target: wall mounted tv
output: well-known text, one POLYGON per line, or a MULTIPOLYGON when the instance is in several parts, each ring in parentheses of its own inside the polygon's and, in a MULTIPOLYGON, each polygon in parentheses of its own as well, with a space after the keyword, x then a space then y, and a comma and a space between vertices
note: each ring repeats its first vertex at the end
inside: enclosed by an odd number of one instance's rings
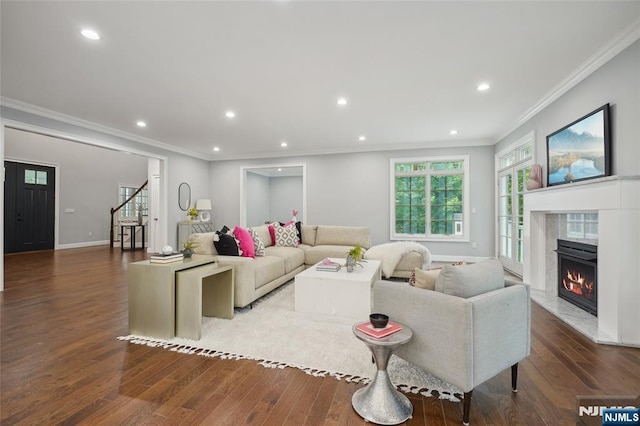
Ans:
POLYGON ((611 175, 611 152, 610 109, 608 103, 601 107, 547 136, 547 179, 548 187, 611 175))

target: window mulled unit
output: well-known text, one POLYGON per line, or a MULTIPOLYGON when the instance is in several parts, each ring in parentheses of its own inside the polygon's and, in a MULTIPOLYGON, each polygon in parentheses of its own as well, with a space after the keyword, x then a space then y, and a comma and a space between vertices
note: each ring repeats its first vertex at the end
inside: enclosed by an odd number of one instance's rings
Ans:
POLYGON ((454 156, 430 157, 391 160, 391 239, 423 240, 469 241, 469 187, 468 178, 469 156, 454 156))

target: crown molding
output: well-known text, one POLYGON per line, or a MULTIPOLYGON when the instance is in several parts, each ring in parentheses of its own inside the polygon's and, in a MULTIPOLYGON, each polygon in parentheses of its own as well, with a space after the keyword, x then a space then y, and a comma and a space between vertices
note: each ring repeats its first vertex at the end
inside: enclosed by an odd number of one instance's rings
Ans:
MULTIPOLYGON (((202 154, 198 153, 155 140, 119 130, 93 122, 44 108, 6 97, 0 97, 0 105, 16 110, 86 129, 100 133, 135 142, 199 159, 203 159, 202 154)), ((206 158, 206 160, 211 160, 211 158, 206 158)))
POLYGON ((361 147, 351 148, 320 149, 290 152, 286 151, 269 152, 241 155, 214 155, 215 158, 210 158, 211 162, 222 161, 232 161, 274 158, 329 155, 377 152, 384 151, 391 151, 444 148, 474 147, 477 146, 492 146, 496 143, 490 139, 477 139, 479 140, 440 141, 377 145, 369 145, 365 144, 361 147))
POLYGON ((497 143, 529 120, 582 81, 616 56, 640 38, 640 18, 622 31, 608 43, 600 49, 577 68, 574 72, 570 74, 548 93, 501 133, 494 142, 497 143))

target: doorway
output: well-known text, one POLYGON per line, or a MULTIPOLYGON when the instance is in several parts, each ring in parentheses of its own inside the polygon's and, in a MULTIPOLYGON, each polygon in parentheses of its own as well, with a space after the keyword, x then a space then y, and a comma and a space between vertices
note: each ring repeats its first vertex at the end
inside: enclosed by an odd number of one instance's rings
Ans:
POLYGON ((4 253, 11 253, 40 250, 50 250, 54 249, 55 211, 55 168, 41 165, 5 161, 4 204, 4 253))

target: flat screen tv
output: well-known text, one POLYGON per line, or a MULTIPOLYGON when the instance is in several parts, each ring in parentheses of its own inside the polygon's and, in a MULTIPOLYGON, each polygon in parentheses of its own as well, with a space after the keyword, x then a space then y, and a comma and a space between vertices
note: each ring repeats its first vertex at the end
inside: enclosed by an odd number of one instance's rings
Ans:
POLYGON ((611 174, 610 162, 611 148, 610 117, 609 103, 601 107, 547 136, 547 180, 548 186, 558 185, 607 176, 611 174))

